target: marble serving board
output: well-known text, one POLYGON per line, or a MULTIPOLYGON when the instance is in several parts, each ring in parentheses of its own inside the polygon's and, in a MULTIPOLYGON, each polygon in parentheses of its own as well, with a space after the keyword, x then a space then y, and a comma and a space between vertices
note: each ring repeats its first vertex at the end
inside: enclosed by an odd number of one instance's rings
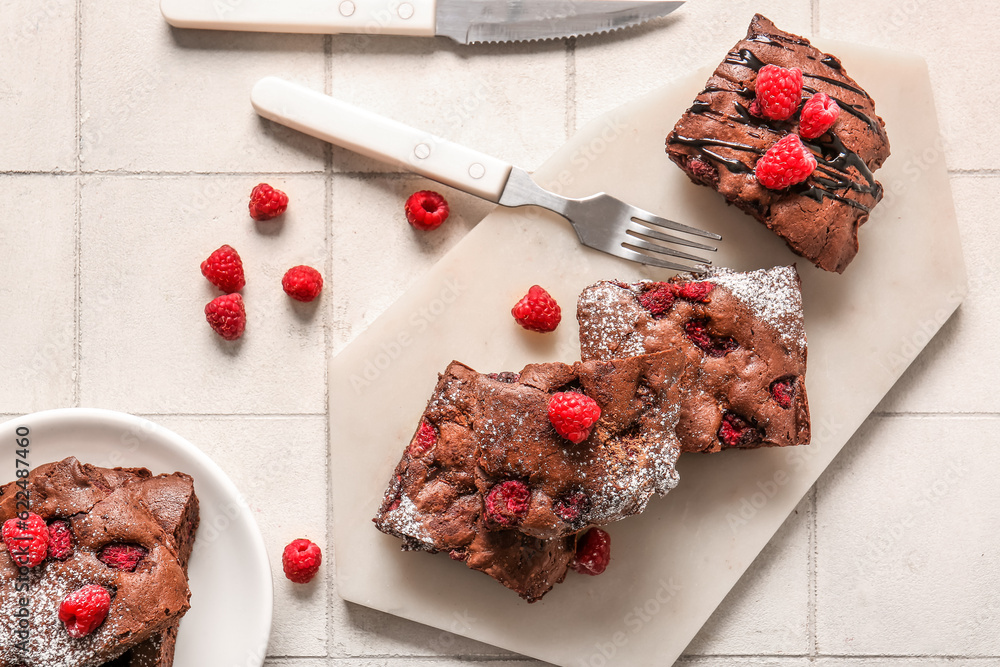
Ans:
MULTIPOLYGON (((966 295, 966 276, 929 80, 924 62, 915 57, 816 40, 820 47, 841 56, 847 70, 873 95, 892 141, 892 156, 877 174, 887 194, 861 232, 861 251, 844 275, 826 273, 800 260, 809 347, 808 384, 814 437, 810 447, 682 456, 679 488, 651 504, 644 514, 610 526, 614 557, 604 576, 586 577, 572 573, 540 602, 529 605, 490 578, 440 554, 402 553, 398 541, 378 532, 371 522, 393 469, 412 434, 438 375, 455 358, 485 372, 520 369, 525 363, 579 358, 574 301, 584 286, 601 279, 667 278, 668 273, 628 263, 580 246, 567 222, 536 209, 496 209, 329 365, 332 492, 338 590, 342 598, 560 665, 669 665, 677 658, 821 473, 966 295), (512 304, 534 283, 544 285, 564 307, 564 320, 555 334, 539 335, 521 330, 508 314, 512 304)), ((757 222, 726 204, 714 191, 693 185, 664 155, 664 138, 712 72, 709 68, 673 82, 590 123, 534 175, 539 182, 564 194, 582 196, 602 190, 665 216, 718 232, 724 237, 714 263, 742 270, 794 263, 798 258, 757 222)))

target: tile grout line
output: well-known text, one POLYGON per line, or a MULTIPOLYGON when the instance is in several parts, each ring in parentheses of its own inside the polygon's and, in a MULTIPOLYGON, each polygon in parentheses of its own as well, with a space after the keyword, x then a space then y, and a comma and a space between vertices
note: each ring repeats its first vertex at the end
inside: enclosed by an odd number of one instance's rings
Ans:
POLYGON ((565 72, 566 94, 565 112, 566 114, 565 124, 566 130, 566 139, 569 140, 576 132, 576 80, 577 76, 576 69, 576 38, 568 38, 566 41, 566 53, 565 72))
MULTIPOLYGON (((325 295, 323 328, 324 344, 324 362, 323 377, 325 402, 324 407, 324 430, 327 468, 325 477, 326 497, 326 538, 324 546, 328 554, 332 553, 333 520, 332 503, 332 487, 330 481, 330 473, 333 465, 330 423, 330 391, 329 376, 332 320, 333 316, 333 294, 332 290, 325 295)), ((324 151, 324 236, 325 240, 324 271, 325 280, 329 281, 333 271, 332 244, 333 240, 332 202, 333 194, 333 146, 327 142, 324 151)), ((328 564, 325 612, 327 619, 325 650, 327 658, 331 657, 335 625, 333 615, 330 611, 333 607, 335 572, 330 572, 328 564)), ((324 42, 324 89, 327 95, 332 94, 333 52, 332 46, 333 36, 327 35, 324 42)))
POLYGON ((74 318, 75 334, 74 338, 73 401, 74 407, 81 407, 82 323, 82 208, 82 22, 83 0, 76 0, 75 33, 75 88, 74 92, 75 116, 75 161, 74 178, 75 182, 74 211, 75 236, 74 243, 74 318))
MULTIPOLYGON (((82 166, 78 169, 70 170, 55 169, 51 170, 0 170, 0 176, 99 176, 183 178, 204 176, 243 177, 258 175, 263 176, 287 177, 308 176, 324 176, 329 173, 326 167, 319 169, 292 171, 212 171, 126 170, 116 169, 108 170, 94 169, 85 171, 82 166)), ((336 175, 357 178, 384 177, 393 178, 412 177, 412 171, 352 171, 332 172, 336 175)), ((567 94, 573 96, 572 105, 568 99, 566 105, 567 127, 575 134, 575 109, 576 83, 575 68, 567 64, 567 77, 572 76, 572 85, 567 85, 567 94), (574 113, 570 113, 571 106, 574 113)), ((971 169, 953 168, 946 171, 950 176, 963 177, 1000 177, 1000 168, 977 168, 971 169)), ((332 152, 332 146, 328 150, 332 152)))
POLYGON ((811 0, 811 29, 814 37, 819 36, 820 22, 820 0, 811 0))

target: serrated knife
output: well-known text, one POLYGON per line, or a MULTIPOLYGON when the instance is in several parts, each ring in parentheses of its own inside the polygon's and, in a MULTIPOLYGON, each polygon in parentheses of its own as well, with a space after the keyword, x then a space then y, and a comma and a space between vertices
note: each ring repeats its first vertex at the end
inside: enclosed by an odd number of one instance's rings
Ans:
POLYGON ((681 6, 683 1, 643 0, 161 0, 161 10, 169 25, 185 28, 293 33, 432 36, 445 36, 463 44, 490 42, 530 41, 574 37, 606 32, 637 25, 654 18, 665 16, 681 6))

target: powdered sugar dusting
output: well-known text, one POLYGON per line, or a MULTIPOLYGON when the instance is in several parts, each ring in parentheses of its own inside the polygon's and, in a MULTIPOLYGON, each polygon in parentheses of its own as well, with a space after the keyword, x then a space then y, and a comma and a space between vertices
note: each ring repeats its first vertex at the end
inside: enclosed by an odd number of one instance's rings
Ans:
POLYGON ((742 273, 723 268, 713 269, 706 279, 729 290, 737 299, 745 304, 757 318, 773 327, 781 340, 801 354, 807 345, 802 318, 802 301, 797 272, 793 266, 764 269, 742 273))
POLYGON ((631 296, 631 292, 612 282, 602 281, 585 289, 578 299, 577 315, 581 325, 581 346, 584 359, 626 358, 645 354, 643 336, 635 327, 638 320, 645 316, 645 311, 631 296))
POLYGON ((415 539, 433 548, 433 539, 425 528, 421 516, 421 512, 409 497, 403 493, 397 508, 386 513, 381 521, 384 526, 398 533, 415 539))
POLYGON ((18 605, 18 599, 22 594, 15 591, 14 582, 9 580, 2 581, 5 589, 0 595, 0 615, 5 620, 0 626, 0 664, 17 665, 24 663, 30 667, 95 667, 107 661, 93 657, 99 652, 103 653, 118 643, 116 621, 116 616, 122 612, 120 599, 113 599, 107 620, 93 633, 81 639, 71 638, 58 617, 58 610, 65 597, 78 588, 75 583, 64 577, 43 576, 48 567, 34 568, 30 576, 30 631, 27 653, 21 652, 17 646, 16 629, 13 614, 18 605))

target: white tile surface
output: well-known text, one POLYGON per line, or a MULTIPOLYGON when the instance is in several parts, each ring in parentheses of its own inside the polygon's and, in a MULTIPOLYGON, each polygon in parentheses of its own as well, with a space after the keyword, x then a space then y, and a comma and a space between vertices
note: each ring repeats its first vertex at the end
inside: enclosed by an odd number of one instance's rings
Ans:
POLYGON ((76 241, 75 208, 75 179, 70 176, 22 176, 0 175, 0 189, 3 193, 0 214, 4 221, 0 226, 0 344, 0 378, 0 408, 5 412, 27 412, 69 405, 74 399, 77 330, 76 325, 75 263, 76 241))
MULTIPOLYGON (((324 562, 316 578, 307 585, 293 584, 284 577, 281 562, 283 548, 294 539, 307 538, 321 546, 325 555, 331 552, 326 539, 326 420, 322 417, 283 418, 153 417, 157 422, 181 435, 203 450, 226 472, 243 494, 262 532, 271 563, 275 597, 274 616, 269 652, 280 656, 325 656, 327 652, 327 592, 332 580, 332 563, 324 562)), ((199 531, 199 538, 210 538, 211 526, 203 526, 199 531)))
POLYGON ((1000 146, 986 138, 983 127, 995 127, 995 118, 991 110, 1000 104, 1000 71, 991 64, 996 37, 1000 30, 1000 16, 994 11, 982 11, 982 5, 974 0, 955 0, 947 4, 947 11, 942 12, 940 5, 922 0, 894 3, 872 2, 868 0, 818 0, 821 35, 845 41, 854 41, 897 50, 920 53, 927 61, 932 82, 935 88, 937 109, 946 143, 949 168, 957 169, 995 168, 1000 160, 1000 146))
POLYGON ((807 496, 774 536, 685 651, 689 656, 711 654, 731 655, 780 654, 806 654, 809 650, 808 604, 809 600, 809 532, 811 520, 810 500, 807 496))
POLYGON ((431 266, 477 222, 493 208, 493 204, 419 178, 386 176, 352 176, 338 175, 333 178, 331 222, 332 281, 336 286, 338 298, 334 301, 332 354, 336 354, 401 295, 413 280, 431 266), (405 219, 404 206, 407 197, 415 191, 428 188, 440 191, 449 202, 451 214, 440 228, 430 231, 414 230, 405 219))
POLYGON ((284 223, 253 223, 246 209, 250 191, 259 179, 254 175, 235 177, 146 177, 88 176, 82 186, 81 283, 81 400, 84 405, 145 413, 324 413, 324 307, 338 287, 326 284, 321 299, 308 305, 292 301, 280 288, 285 270, 297 264, 313 264, 323 271, 325 254, 324 206, 325 186, 321 177, 305 176, 265 179, 288 193, 291 201, 284 223), (239 341, 226 342, 215 334, 205 320, 204 305, 220 294, 200 273, 200 263, 225 242, 237 249, 243 260, 248 284, 242 291, 247 309, 247 331, 239 341))
POLYGON ((745 35, 747 25, 756 11, 773 19, 780 28, 800 34, 810 34, 811 11, 809 2, 789 2, 782 0, 699 0, 686 4, 667 17, 636 29, 578 39, 575 50, 576 94, 576 122, 578 127, 627 100, 640 96, 693 69, 708 66, 709 72, 720 62, 731 47, 745 35))
POLYGON ((952 184, 969 276, 970 293, 960 308, 908 370, 879 407, 883 410, 901 412, 1000 412, 1000 398, 995 390, 995 379, 1000 371, 1000 357, 993 352, 996 332, 1000 326, 1000 265, 996 263, 997 249, 1000 245, 1000 230, 995 223, 995 203, 1000 194, 1000 177, 993 175, 954 175, 952 184))
POLYGON ((1000 422, 997 417, 873 417, 848 445, 817 485, 817 644, 822 654, 880 654, 1000 656, 1000 580, 994 575, 1000 564, 997 535, 1000 530, 1000 493, 995 480, 1000 461, 994 434, 1000 422))
MULTIPOLYGON (((567 93, 566 48, 561 41, 529 45, 482 45, 462 46, 444 38, 431 40, 385 37, 358 36, 337 38, 333 43, 332 94, 356 105, 531 170, 537 167, 566 140, 567 93)), ((334 165, 339 171, 383 170, 387 167, 338 149, 334 153, 334 165)))
POLYGON ((0 125, 0 170, 27 171, 75 170, 76 162, 76 3, 56 1, 40 2, 18 2, 14 0, 3 0, 0 4, 0 115, 3 121, 0 125))
POLYGON ((85 170, 250 171, 298 171, 323 169, 325 149, 319 141, 260 120, 249 105, 249 90, 260 77, 277 74, 322 89, 324 68, 323 37, 315 36, 180 31, 170 28, 161 17, 158 2, 132 2, 128 0, 83 0, 82 5, 81 92, 81 159, 85 170))
POLYGON ((280 577, 280 549, 295 536, 327 539, 324 357, 341 349, 489 211, 489 205, 447 190, 453 216, 439 231, 417 234, 403 220, 402 201, 427 181, 388 175, 333 175, 330 171, 383 172, 386 168, 255 118, 246 97, 258 77, 274 73, 534 169, 579 125, 693 67, 714 65, 741 35, 756 10, 792 31, 925 53, 934 82, 949 166, 964 171, 952 179, 972 286, 969 298, 881 406, 897 415, 873 420, 820 483, 815 521, 807 504, 800 507, 706 626, 679 664, 694 667, 992 667, 999 663, 1000 591, 996 583, 997 492, 993 480, 998 403, 992 382, 1000 368, 993 340, 1000 310, 993 203, 1000 194, 1000 149, 987 140, 1000 85, 991 59, 999 18, 982 4, 961 0, 942 9, 923 0, 894 4, 856 0, 698 0, 650 26, 606 36, 537 45, 459 47, 445 40, 245 34, 172 30, 164 25, 155 2, 0 2, 0 185, 4 192, 0 233, 0 414, 9 415, 77 403, 145 413, 202 446, 229 473, 257 510, 276 574, 275 626, 267 665, 365 667, 491 665, 528 667, 497 649, 340 601, 333 587, 331 549, 319 582, 297 589, 280 577), (247 266, 250 325, 242 343, 224 344, 207 328, 201 309, 216 293, 199 274, 198 263, 222 242, 237 246, 247 266), (285 223, 275 228, 254 225, 246 215, 246 194, 261 179, 288 191, 293 201, 285 223), (328 279, 320 305, 291 305, 278 284, 284 269, 312 262, 328 279), (936 475, 956 460, 968 464, 959 482, 935 488, 936 475), (97 176, 93 171, 204 173, 97 176), (16 175, 25 171, 65 171, 65 176, 16 175), (316 172, 298 176, 260 176, 253 172, 316 172), (919 416, 928 413, 990 413, 986 416, 919 416), (278 413, 283 418, 218 417, 278 413), (275 442, 295 456, 275 456, 275 442))

